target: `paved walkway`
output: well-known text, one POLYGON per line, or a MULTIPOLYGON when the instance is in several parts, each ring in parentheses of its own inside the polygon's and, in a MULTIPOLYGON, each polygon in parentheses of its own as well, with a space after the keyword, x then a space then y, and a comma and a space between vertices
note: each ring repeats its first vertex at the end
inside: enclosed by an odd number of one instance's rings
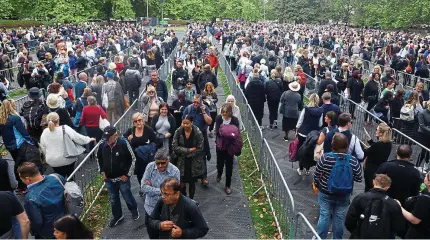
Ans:
MULTIPOLYGON (((196 185, 196 192, 194 200, 199 201, 199 207, 209 227, 209 231, 205 238, 212 239, 239 239, 250 239, 255 237, 252 220, 249 211, 247 198, 243 190, 242 184, 239 173, 238 162, 234 162, 232 182, 232 194, 229 196, 224 193, 225 179, 224 175, 220 183, 216 183, 216 177, 217 173, 216 166, 216 154, 214 140, 213 138, 209 138, 212 156, 212 160, 207 163, 209 186, 204 188, 199 181, 196 185)), ((139 220, 133 222, 130 212, 122 199, 122 206, 125 219, 114 228, 110 228, 106 226, 102 234, 101 238, 118 239, 129 239, 148 238, 147 231, 144 222, 144 198, 138 196, 139 186, 136 177, 132 176, 132 192, 136 199, 141 216, 139 220)), ((219 101, 219 106, 226 101, 221 85, 217 89, 219 101)))

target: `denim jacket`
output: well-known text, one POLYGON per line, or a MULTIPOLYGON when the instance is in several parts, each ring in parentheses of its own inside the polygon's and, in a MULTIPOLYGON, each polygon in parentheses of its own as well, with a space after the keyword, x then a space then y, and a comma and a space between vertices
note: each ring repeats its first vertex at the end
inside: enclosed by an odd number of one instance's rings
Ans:
MULTIPOLYGON (((53 226, 56 220, 57 220, 67 214, 66 213, 64 198, 64 188, 55 177, 47 175, 42 181, 28 185, 28 192, 26 195, 24 203, 24 207, 31 223, 31 231, 33 235, 37 234, 45 238, 53 238, 54 228, 53 226)), ((58 175, 64 184, 66 181, 62 176, 58 175)))

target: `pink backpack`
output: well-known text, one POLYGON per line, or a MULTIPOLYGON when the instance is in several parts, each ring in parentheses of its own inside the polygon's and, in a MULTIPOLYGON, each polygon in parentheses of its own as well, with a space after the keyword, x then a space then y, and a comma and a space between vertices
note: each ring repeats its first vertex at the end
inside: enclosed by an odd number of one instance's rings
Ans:
POLYGON ((289 148, 289 161, 291 162, 295 162, 296 160, 294 159, 296 155, 298 150, 299 141, 300 140, 296 139, 294 141, 290 143, 289 148))

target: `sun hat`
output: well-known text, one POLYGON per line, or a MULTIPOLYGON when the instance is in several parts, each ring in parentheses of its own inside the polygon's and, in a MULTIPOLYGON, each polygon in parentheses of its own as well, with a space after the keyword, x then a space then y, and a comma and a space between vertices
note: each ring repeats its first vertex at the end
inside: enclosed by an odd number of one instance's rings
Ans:
POLYGON ((290 90, 296 92, 300 90, 300 84, 298 82, 294 81, 295 82, 292 82, 288 85, 290 90))
POLYGON ((58 95, 54 94, 49 94, 46 101, 47 106, 51 109, 55 109, 60 107, 60 102, 58 100, 58 95))

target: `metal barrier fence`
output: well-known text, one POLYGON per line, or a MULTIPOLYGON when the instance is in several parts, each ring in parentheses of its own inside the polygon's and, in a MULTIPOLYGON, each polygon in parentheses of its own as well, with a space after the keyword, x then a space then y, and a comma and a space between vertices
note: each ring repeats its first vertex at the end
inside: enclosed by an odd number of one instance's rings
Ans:
MULTIPOLYGON (((98 199, 105 185, 105 184, 98 170, 98 165, 96 156, 98 147, 100 146, 101 142, 99 142, 79 163, 72 174, 68 177, 67 181, 75 181, 82 190, 84 196, 85 204, 84 212, 80 219, 85 219, 98 199)), ((132 126, 131 116, 135 113, 134 108, 141 105, 140 101, 144 91, 139 94, 139 98, 134 101, 127 110, 114 125, 121 134, 123 133, 132 126)), ((173 57, 177 50, 176 48, 170 56, 158 70, 160 79, 166 79, 173 66, 173 57)))
MULTIPOLYGON (((296 214, 294 199, 270 147, 264 137, 257 121, 242 91, 236 81, 236 77, 232 72, 228 60, 220 53, 219 58, 219 65, 226 75, 232 95, 236 97, 236 103, 241 110, 241 116, 243 125, 246 130, 248 140, 251 146, 251 150, 257 167, 256 171, 260 173, 262 182, 262 186, 257 191, 264 189, 268 198, 269 204, 273 213, 281 239, 302 237, 300 232, 309 231, 313 233, 316 239, 321 239, 303 214, 299 215, 305 221, 295 221, 299 220, 296 214)), ((221 53, 221 46, 212 37, 212 41, 217 49, 221 53)))

